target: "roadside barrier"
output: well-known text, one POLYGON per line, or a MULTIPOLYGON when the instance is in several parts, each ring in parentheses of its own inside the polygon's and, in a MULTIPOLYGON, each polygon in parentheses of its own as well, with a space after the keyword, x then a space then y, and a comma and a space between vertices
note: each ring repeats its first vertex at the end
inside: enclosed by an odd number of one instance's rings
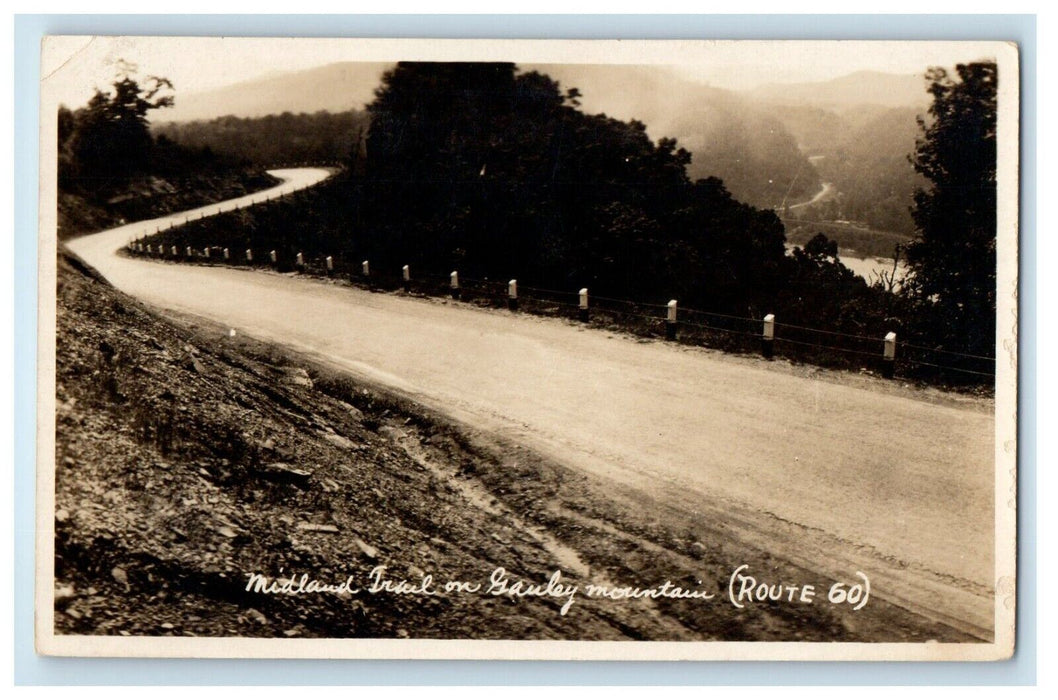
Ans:
MULTIPOLYGON (((902 340, 893 329, 878 333, 853 333, 780 322, 772 312, 756 318, 683 307, 676 298, 662 304, 590 295, 587 287, 575 291, 526 286, 513 278, 505 283, 462 277, 457 269, 446 277, 424 273, 412 277, 410 264, 402 265, 400 273, 373 275, 369 259, 359 262, 359 277, 351 271, 356 268, 348 256, 307 257, 303 251, 272 249, 268 251, 271 268, 290 270, 292 257, 298 271, 333 276, 336 272, 347 276, 352 284, 367 284, 374 289, 398 289, 430 295, 450 295, 452 299, 536 314, 558 316, 647 335, 662 335, 667 340, 751 353, 756 342, 760 355, 770 360, 777 354, 798 361, 876 371, 884 377, 909 376, 926 371, 920 368, 984 380, 995 377, 995 358, 902 340)), ((180 259, 177 245, 151 244, 146 237, 127 242, 127 253, 140 256, 180 259)), ((196 260, 208 264, 239 264, 223 246, 223 258, 210 256, 211 246, 202 247, 200 256, 192 246, 187 246, 185 260, 196 260)), ((227 210, 234 211, 267 203, 267 196, 227 210)), ((254 265, 253 248, 245 249, 245 264, 254 265)), ((166 236, 159 224, 153 236, 166 236)), ((177 219, 170 219, 166 232, 174 228, 177 219)), ((190 222, 190 215, 184 215, 184 223, 190 222)))

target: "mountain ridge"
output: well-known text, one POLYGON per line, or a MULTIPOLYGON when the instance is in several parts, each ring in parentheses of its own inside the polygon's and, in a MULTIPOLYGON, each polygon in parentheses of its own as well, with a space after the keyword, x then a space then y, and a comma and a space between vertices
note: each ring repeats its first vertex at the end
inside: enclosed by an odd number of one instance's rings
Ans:
POLYGON ((287 112, 295 113, 338 112, 363 109, 364 105, 372 100, 382 74, 392 64, 378 63, 340 62, 305 70, 289 71, 260 78, 242 81, 229 86, 178 96, 174 106, 155 115, 154 120, 160 123, 206 120, 224 116, 259 117, 287 112))
POLYGON ((926 107, 930 101, 926 89, 925 73, 907 74, 897 74, 878 71, 862 70, 828 80, 793 83, 769 83, 763 84, 741 93, 752 99, 770 103, 804 105, 845 109, 863 105, 877 105, 885 107, 926 107))
MULTIPOLYGON (((228 86, 180 95, 175 106, 154 116, 158 122, 190 121, 225 116, 253 117, 288 111, 292 113, 360 109, 371 101, 382 74, 392 63, 347 62, 332 63, 310 69, 285 71, 241 81, 228 86), (306 100, 306 82, 314 89, 326 86, 327 90, 318 92, 313 100, 306 100)), ((570 76, 592 73, 595 81, 607 73, 626 79, 637 74, 641 77, 653 72, 653 80, 657 85, 713 95, 723 94, 745 100, 806 102, 813 91, 821 95, 814 98, 815 102, 835 102, 834 91, 854 87, 883 95, 880 99, 842 102, 847 106, 859 104, 876 104, 886 106, 926 106, 928 101, 923 74, 898 74, 864 70, 853 72, 830 80, 793 83, 767 83, 742 91, 716 87, 681 77, 666 66, 571 64, 519 64, 523 71, 539 70, 566 84, 570 76), (897 93, 885 95, 879 88, 886 85, 898 87, 897 93)), ((610 107, 599 110, 618 117, 622 109, 610 107)), ((593 87, 568 84, 584 91, 593 87)))
MULTIPOLYGON (((674 138, 693 155, 687 173, 694 179, 717 176, 738 200, 767 209, 809 199, 827 179, 850 195, 848 211, 832 212, 836 217, 868 220, 883 228, 910 229, 905 200, 909 200, 914 178, 901 167, 914 141, 889 139, 893 133, 916 129, 911 114, 925 114, 930 100, 923 75, 858 71, 823 82, 773 83, 742 91, 720 88, 687 78, 668 66, 581 64, 519 64, 521 72, 538 71, 559 82, 563 90, 577 87, 582 111, 645 124, 650 139, 674 138), (862 186, 869 173, 852 178, 848 166, 836 171, 834 163, 852 138, 873 154, 860 164, 869 170, 880 158, 887 171, 867 187, 862 186), (886 212, 871 214, 879 189, 890 193, 886 212), (895 112, 901 124, 879 122, 879 115, 895 112), (874 124, 877 134, 864 127, 874 124), (808 157, 826 155, 822 161, 808 157)), ((362 109, 370 102, 389 63, 340 62, 241 82, 230 87, 180 96, 175 107, 155 117, 161 128, 226 116, 253 118, 273 115, 328 112, 336 114, 362 109)))

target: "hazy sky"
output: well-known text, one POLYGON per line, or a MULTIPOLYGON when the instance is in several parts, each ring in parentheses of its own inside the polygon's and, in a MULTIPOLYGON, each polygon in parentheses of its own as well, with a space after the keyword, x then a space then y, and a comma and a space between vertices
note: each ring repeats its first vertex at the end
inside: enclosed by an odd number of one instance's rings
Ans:
POLYGON ((49 37, 42 55, 42 77, 59 102, 75 108, 87 102, 95 87, 105 88, 115 75, 115 65, 120 58, 137 64, 141 75, 157 74, 171 79, 179 93, 198 92, 281 72, 295 71, 342 61, 428 60, 511 60, 522 63, 645 63, 674 65, 684 76, 727 89, 748 89, 763 83, 825 80, 863 69, 919 75, 930 65, 949 66, 995 54, 988 44, 965 42, 769 42, 754 41, 592 42, 547 41, 541 42, 471 42, 463 40, 415 40, 399 45, 383 40, 330 39, 243 39, 152 37, 49 37))

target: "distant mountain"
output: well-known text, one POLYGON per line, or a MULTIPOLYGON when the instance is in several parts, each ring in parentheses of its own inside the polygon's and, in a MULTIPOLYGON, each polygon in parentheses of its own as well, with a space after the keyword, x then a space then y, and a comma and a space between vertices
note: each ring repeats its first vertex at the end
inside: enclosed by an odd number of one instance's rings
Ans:
POLYGON ((834 184, 836 196, 799 211, 799 217, 821 220, 849 220, 861 222, 877 229, 911 235, 915 228, 909 212, 914 189, 926 183, 914 170, 907 157, 914 152, 916 138, 921 135, 915 118, 926 115, 931 101, 924 75, 906 75, 860 71, 833 80, 811 83, 764 85, 741 94, 770 111, 796 139, 801 150, 812 157, 813 164, 823 180, 834 184))
POLYGON ((862 105, 878 105, 886 107, 927 107, 930 98, 926 91, 924 74, 895 74, 872 71, 859 71, 827 81, 785 84, 774 83, 761 85, 744 93, 749 98, 760 101, 792 105, 808 105, 819 107, 842 109, 862 105))
POLYGON ((584 110, 591 113, 603 113, 622 120, 636 119, 646 124, 651 138, 673 137, 692 153, 692 162, 688 170, 692 178, 719 177, 737 199, 761 207, 773 207, 810 198, 820 187, 819 177, 790 132, 771 111, 733 92, 708 86, 682 78, 669 68, 648 66, 564 65, 523 66, 525 70, 535 69, 548 74, 566 88, 576 87, 582 94, 580 101, 584 110))
POLYGON ((828 201, 800 210, 799 217, 812 219, 860 221, 880 230, 910 234, 914 229, 909 209, 914 188, 925 184, 924 179, 916 173, 908 159, 921 135, 916 118, 927 114, 926 107, 887 107, 879 105, 861 105, 850 109, 832 110, 817 107, 784 105, 775 109, 774 114, 796 138, 805 153, 811 155, 816 170, 824 181, 834 184, 837 195, 828 201))
POLYGON ((392 64, 344 62, 247 81, 226 87, 198 93, 177 94, 175 106, 152 115, 154 122, 209 120, 222 116, 257 117, 288 112, 292 113, 341 112, 363 109, 364 105, 372 100, 382 74, 392 64))
MULTIPOLYGON (((838 194, 825 209, 815 207, 817 216, 865 221, 878 228, 911 230, 907 208, 914 185, 920 181, 907 164, 917 130, 915 115, 925 114, 930 101, 923 76, 862 71, 824 82, 764 85, 744 93, 720 89, 686 79, 666 66, 545 64, 519 66, 522 71, 537 70, 559 81, 564 89, 578 87, 582 109, 627 121, 634 119, 644 123, 651 138, 673 137, 693 154, 689 172, 692 178, 719 177, 737 199, 764 208, 811 199, 825 181, 834 183, 838 194)), ((362 110, 373 98, 382 74, 392 64, 348 62, 270 76, 203 93, 178 94, 175 107, 155 116, 156 123, 210 120, 230 114, 241 118, 326 111, 336 114, 362 110)), ((203 126, 211 135, 193 135, 191 128, 165 132, 179 140, 218 141, 209 145, 226 150, 219 139, 230 140, 234 124, 203 126)), ((302 141, 306 135, 295 129, 284 141, 302 141)), ((334 141, 345 154, 349 147, 348 139, 334 141)))
MULTIPOLYGON (((666 68, 639 66, 546 65, 521 67, 525 70, 537 69, 560 81, 566 87, 579 87, 585 112, 602 113, 624 120, 636 119, 646 124, 652 138, 673 137, 694 154, 689 172, 693 178, 720 177, 736 198, 761 207, 778 206, 785 198, 806 199, 820 187, 818 177, 782 124, 738 95, 685 80, 666 68)), ((392 64, 372 63, 337 63, 318 68, 270 76, 211 91, 177 96, 175 107, 155 116, 156 123, 206 121, 229 115, 242 118, 273 115, 360 110, 372 100, 382 74, 392 64)))

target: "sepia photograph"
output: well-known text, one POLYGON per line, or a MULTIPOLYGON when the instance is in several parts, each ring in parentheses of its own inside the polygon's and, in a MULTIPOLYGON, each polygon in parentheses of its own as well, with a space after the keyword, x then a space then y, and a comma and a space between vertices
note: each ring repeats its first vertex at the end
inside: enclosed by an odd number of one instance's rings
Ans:
POLYGON ((36 641, 39 654, 75 656, 550 659, 998 660, 1014 653, 1016 597, 1019 55, 1014 43, 970 41, 596 41, 47 36, 41 48, 36 641))

